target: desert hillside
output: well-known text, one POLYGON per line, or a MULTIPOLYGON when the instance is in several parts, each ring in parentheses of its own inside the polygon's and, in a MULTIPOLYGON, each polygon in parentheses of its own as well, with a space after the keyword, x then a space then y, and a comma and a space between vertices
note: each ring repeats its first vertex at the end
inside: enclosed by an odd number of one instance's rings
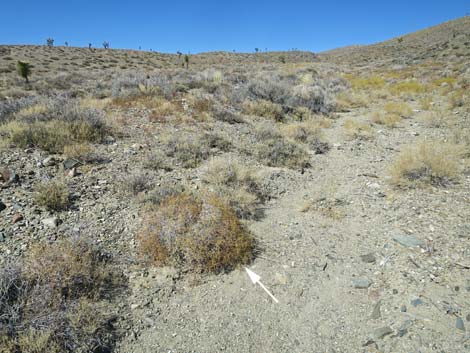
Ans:
POLYGON ((318 54, 306 52, 169 54, 125 50, 44 46, 0 46, 0 353, 116 352, 120 353, 185 352, 469 352, 470 348, 470 18, 466 17, 370 46, 344 48, 318 54), (252 283, 244 267, 261 276, 260 282, 252 283))

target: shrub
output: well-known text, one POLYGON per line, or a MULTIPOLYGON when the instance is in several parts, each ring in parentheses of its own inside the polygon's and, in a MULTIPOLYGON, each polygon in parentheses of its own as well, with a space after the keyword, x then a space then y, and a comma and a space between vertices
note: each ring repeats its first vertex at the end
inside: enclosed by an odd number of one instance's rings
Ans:
POLYGON ((212 115, 216 120, 224 122, 231 124, 243 123, 244 121, 240 114, 231 110, 232 109, 225 108, 218 105, 217 105, 213 107, 212 111, 212 115))
POLYGON ((265 200, 265 195, 262 193, 260 184, 258 179, 255 175, 253 170, 235 161, 225 159, 220 157, 210 160, 207 171, 203 177, 204 181, 210 184, 214 191, 230 205, 235 211, 238 217, 243 218, 258 218, 259 214, 258 207, 265 200))
POLYGON ((351 119, 346 119, 343 125, 343 129, 344 129, 347 136, 354 139, 361 139, 366 140, 372 138, 372 129, 369 124, 368 124, 351 119))
POLYGON ((76 240, 65 240, 50 244, 42 243, 33 247, 19 264, 8 263, 0 269, 0 352, 15 353, 103 352, 111 349, 115 340, 115 333, 110 323, 113 317, 108 302, 104 300, 113 293, 115 286, 121 287, 120 275, 111 271, 99 249, 88 243, 76 240))
POLYGON ((375 89, 373 90, 379 89, 385 86, 385 81, 382 77, 378 76, 360 77, 349 75, 345 77, 349 82, 351 85, 353 89, 359 89, 364 90, 375 89))
POLYGON ((371 121, 374 123, 387 126, 388 127, 396 127, 399 122, 401 122, 402 118, 398 115, 393 113, 384 114, 377 112, 372 113, 371 121))
POLYGON ((123 186, 124 190, 134 196, 151 188, 151 182, 150 178, 146 174, 140 173, 134 173, 127 177, 124 181, 123 186))
POLYGON ((307 152, 302 147, 295 143, 282 138, 270 138, 263 141, 257 146, 257 156, 260 162, 272 167, 285 167, 293 169, 300 169, 308 167, 309 163, 309 157, 307 152))
POLYGON ((253 98, 271 101, 271 102, 276 103, 282 104, 286 99, 289 95, 289 89, 287 85, 281 83, 270 78, 258 78, 256 79, 252 79, 248 84, 248 92, 253 98))
POLYGON ((41 206, 45 207, 48 209, 58 211, 67 209, 70 203, 70 196, 66 185, 60 182, 54 181, 50 181, 48 182, 39 184, 36 188, 35 199, 36 203, 41 206))
POLYGON ((412 113, 412 109, 411 108, 407 103, 403 102, 389 102, 384 105, 384 109, 387 113, 396 114, 404 118, 408 118, 410 117, 412 113))
POLYGON ((283 111, 281 105, 265 100, 258 100, 254 101, 248 101, 244 102, 243 107, 243 112, 248 115, 252 115, 271 119, 275 121, 282 121, 284 117, 283 111))
POLYGON ((218 147, 221 141, 215 140, 210 137, 216 137, 211 135, 196 135, 184 132, 174 134, 167 139, 164 149, 167 156, 174 158, 185 168, 196 168, 201 162, 209 157, 211 153, 211 148, 218 147))
POLYGON ((141 251, 146 258, 157 265, 172 265, 198 272, 224 272, 229 271, 238 265, 249 263, 252 259, 255 245, 253 237, 240 223, 232 209, 215 196, 207 195, 199 197, 183 193, 166 199, 154 210, 147 213, 144 218, 144 223, 139 236, 141 251))
POLYGON ((457 179, 461 170, 460 159, 463 154, 462 146, 454 144, 437 141, 422 141, 416 145, 407 146, 399 155, 391 167, 390 171, 393 183, 399 186, 411 186, 421 184, 442 185, 446 185, 457 179))
POLYGON ((88 143, 78 143, 64 146, 63 154, 68 158, 75 159, 79 161, 84 164, 92 161, 97 158, 94 154, 94 149, 92 145, 88 143))
POLYGON ((335 101, 333 97, 325 87, 318 85, 311 86, 303 85, 299 85, 294 87, 291 94, 287 100, 287 104, 291 106, 298 107, 296 106, 306 107, 313 112, 320 113, 326 113, 330 112, 334 110, 336 105, 335 101))
POLYGON ((404 81, 406 82, 401 82, 390 86, 390 92, 395 95, 412 94, 416 94, 423 93, 427 91, 427 87, 416 81, 404 81))

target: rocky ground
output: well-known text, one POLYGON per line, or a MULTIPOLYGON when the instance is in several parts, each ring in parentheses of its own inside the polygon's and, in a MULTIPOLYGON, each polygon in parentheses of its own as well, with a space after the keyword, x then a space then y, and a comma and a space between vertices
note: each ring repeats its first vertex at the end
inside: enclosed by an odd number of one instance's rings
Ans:
MULTIPOLYGON (((320 55, 298 52, 257 55, 202 54, 194 57, 195 68, 181 69, 178 56, 116 51, 116 59, 127 71, 111 77, 113 51, 80 49, 20 47, 3 47, 2 70, 9 73, 0 82, 0 127, 0 171, 0 266, 21 258, 41 241, 54 244, 63 239, 87 239, 96 244, 125 281, 117 295, 103 300, 112 307, 113 316, 109 323, 118 338, 109 345, 118 353, 171 352, 175 353, 250 352, 470 352, 470 154, 468 89, 470 80, 466 39, 467 18, 433 30, 438 36, 424 32, 404 38, 404 57, 391 55, 389 42, 368 48, 350 49, 366 61, 350 62, 347 50, 320 55), (259 285, 251 282, 243 266, 220 274, 190 272, 187 268, 158 267, 146 262, 139 248, 139 236, 149 203, 170 189, 201 193, 217 189, 206 178, 213 156, 228 163, 235 160, 254 170, 264 202, 257 204, 257 219, 241 219, 257 241, 254 260, 248 266, 280 302, 275 303, 259 285), (90 142, 92 155, 87 162, 32 147, 18 148, 6 138, 22 125, 9 125, 14 118, 32 125, 33 117, 60 122, 68 117, 49 118, 47 114, 57 114, 64 91, 71 102, 77 96, 83 116, 88 106, 110 126, 109 136, 90 142), (403 188, 393 182, 390 169, 407 145, 417 146, 422 141, 457 142, 460 153, 447 158, 460 162, 442 183, 414 183, 403 188), (273 168, 271 161, 259 157, 261 128, 306 150, 308 164, 273 168), (177 157, 164 155, 170 168, 155 164, 154 156, 165 152, 171 138, 184 132, 200 142, 214 140, 200 164, 185 168, 177 157), (70 192, 70 205, 64 210, 48 210, 34 199, 39 183, 50 180, 61 180, 70 192), (10 69, 18 54, 38 61, 37 76, 28 87, 10 69), (79 56, 68 74, 53 76, 48 72, 62 62, 48 57, 63 52, 69 61, 79 56), (104 74, 98 78, 73 71, 84 65, 104 74), (458 47, 454 52, 446 38, 457 30, 458 47), (394 102, 402 111, 384 113, 388 102, 394 102), (247 111, 247 102, 263 108, 259 114, 247 111), (15 98, 25 107, 8 114, 15 98), (415 51, 413 44, 424 34, 428 40, 415 51), (387 114, 397 119, 392 125, 379 119, 387 114), (303 95, 320 98, 317 106, 303 95), (323 148, 311 148, 311 140, 323 148)), ((0 300, 0 324, 9 314, 0 300)), ((2 347, 4 328, 0 326, 0 352, 2 347)))

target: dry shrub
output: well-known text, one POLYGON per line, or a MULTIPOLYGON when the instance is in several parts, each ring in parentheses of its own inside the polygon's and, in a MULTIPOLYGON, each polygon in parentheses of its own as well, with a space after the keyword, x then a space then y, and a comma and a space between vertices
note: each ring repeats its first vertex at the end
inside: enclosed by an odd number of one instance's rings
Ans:
POLYGON ((444 111, 429 111, 424 114, 421 118, 422 120, 427 126, 435 128, 439 128, 448 126, 450 124, 455 121, 454 117, 449 113, 446 114, 444 111))
POLYGON ((318 121, 312 120, 304 121, 301 122, 288 124, 281 127, 281 133, 288 138, 306 144, 314 150, 316 154, 322 154, 328 151, 329 147, 328 143, 323 142, 323 128, 330 122, 319 120, 318 121))
POLYGON ((64 146, 64 150, 63 152, 66 157, 69 158, 75 159, 79 161, 84 164, 92 161, 96 159, 96 157, 94 153, 94 149, 92 145, 88 143, 78 143, 64 146))
POLYGON ((285 167, 293 169, 302 169, 309 166, 309 156, 303 147, 296 143, 285 139, 281 137, 282 138, 272 138, 264 140, 257 145, 256 152, 258 159, 265 165, 273 167, 285 167))
POLYGON ((346 75, 346 79, 348 80, 351 85, 353 89, 359 90, 379 89, 385 86, 385 79, 379 76, 360 77, 352 75, 346 75))
POLYGON ((419 101, 420 107, 423 110, 428 110, 430 109, 432 105, 432 101, 431 97, 427 96, 425 97, 424 97, 419 101))
POLYGON ((112 309, 107 299, 118 289, 122 289, 121 275, 111 270, 98 248, 81 240, 65 240, 50 244, 42 243, 33 247, 26 255, 23 261, 17 264, 5 264, 0 270, 0 352, 5 353, 86 353, 110 352, 117 337, 111 323, 113 318, 112 309))
POLYGON ((255 101, 245 101, 243 104, 243 112, 248 115, 252 115, 271 119, 275 121, 283 121, 284 116, 281 105, 272 102, 267 100, 257 100, 255 101))
POLYGON ((164 150, 167 156, 175 159, 185 168, 194 168, 200 165, 202 161, 207 159, 211 154, 213 149, 217 149, 221 151, 226 151, 230 149, 231 143, 221 136, 213 133, 197 134, 182 131, 165 137, 165 142, 164 150))
POLYGON ((68 208, 70 204, 70 195, 67 187, 64 183, 57 181, 50 181, 37 185, 35 195, 35 202, 39 205, 45 207, 50 210, 60 211, 68 208))
POLYGON ((353 91, 344 91, 336 94, 336 106, 338 111, 349 111, 349 109, 355 108, 368 107, 368 100, 366 95, 362 93, 358 93, 353 91))
POLYGON ((372 129, 369 124, 361 122, 351 119, 347 119, 344 123, 343 128, 347 136, 348 136, 353 139, 360 139, 367 140, 372 138, 373 134, 373 133, 372 129))
POLYGON ((203 177, 204 181, 210 184, 213 190, 231 206, 235 211, 238 217, 243 218, 258 218, 260 215, 258 208, 261 203, 264 202, 266 196, 261 190, 260 181, 255 175, 254 170, 233 160, 229 160, 219 157, 213 159, 209 162, 207 171, 203 177))
POLYGON ((136 172, 124 178, 123 185, 123 189, 128 193, 134 196, 136 196, 140 193, 148 190, 152 187, 150 178, 148 175, 141 172, 136 172))
POLYGON ((395 95, 414 94, 418 94, 423 93, 427 91, 427 87, 416 81, 405 81, 390 86, 390 92, 395 95))
POLYGON ((371 117, 371 121, 376 124, 388 126, 386 127, 396 127, 398 123, 402 122, 402 118, 398 115, 393 113, 385 113, 385 114, 378 112, 374 112, 371 117))
POLYGON ((392 183, 399 186, 410 186, 422 184, 441 185, 446 185, 458 179, 461 169, 460 160, 464 152, 462 146, 451 143, 438 141, 425 141, 420 142, 416 145, 407 146, 399 155, 391 167, 390 172, 392 179, 392 183))
POLYGON ((384 109, 386 113, 392 114, 396 114, 404 118, 408 118, 411 117, 412 111, 411 107, 406 103, 404 102, 389 102, 384 105, 384 109))
POLYGON ((199 197, 183 193, 166 199, 157 207, 145 215, 142 229, 139 238, 142 254, 156 265, 172 265, 197 272, 222 272, 229 271, 238 265, 248 263, 252 260, 255 245, 253 237, 242 225, 233 210, 216 196, 206 195, 199 197))

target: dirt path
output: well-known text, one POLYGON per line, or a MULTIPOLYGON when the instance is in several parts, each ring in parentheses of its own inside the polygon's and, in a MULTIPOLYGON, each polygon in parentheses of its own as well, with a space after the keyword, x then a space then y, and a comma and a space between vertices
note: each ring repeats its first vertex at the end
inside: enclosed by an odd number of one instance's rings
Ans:
POLYGON ((226 275, 212 276, 200 280, 181 278, 171 269, 156 269, 143 276, 137 274, 130 279, 134 292, 130 303, 137 329, 121 344, 121 352, 360 352, 434 351, 461 352, 468 348, 468 335, 455 327, 457 318, 469 314, 469 271, 454 264, 467 261, 470 239, 460 236, 469 219, 469 178, 451 189, 402 192, 393 189, 386 181, 387 168, 400 146, 414 138, 414 134, 433 133, 412 122, 406 122, 403 129, 378 131, 371 141, 349 140, 343 136, 342 123, 351 113, 340 118, 327 136, 334 147, 327 155, 312 156, 312 169, 287 180, 286 193, 266 205, 265 218, 248 226, 259 240, 262 251, 251 267, 279 300, 279 304, 274 303, 258 286, 253 286, 242 268, 226 275), (392 239, 403 234, 422 240, 432 239, 432 251, 404 247, 392 239))

